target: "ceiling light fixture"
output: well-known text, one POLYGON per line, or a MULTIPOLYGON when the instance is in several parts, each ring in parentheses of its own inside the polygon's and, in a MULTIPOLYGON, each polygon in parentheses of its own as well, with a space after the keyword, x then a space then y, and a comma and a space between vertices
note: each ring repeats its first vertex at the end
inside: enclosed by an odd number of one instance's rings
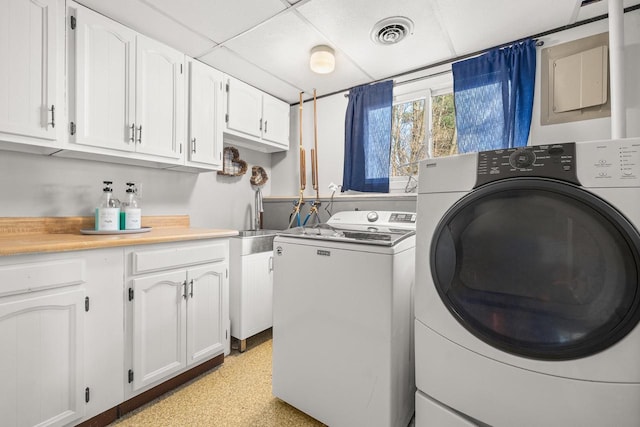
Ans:
POLYGON ((312 71, 319 74, 327 74, 333 72, 335 68, 335 58, 334 51, 331 47, 324 45, 319 45, 312 48, 311 51, 310 61, 309 64, 312 71))

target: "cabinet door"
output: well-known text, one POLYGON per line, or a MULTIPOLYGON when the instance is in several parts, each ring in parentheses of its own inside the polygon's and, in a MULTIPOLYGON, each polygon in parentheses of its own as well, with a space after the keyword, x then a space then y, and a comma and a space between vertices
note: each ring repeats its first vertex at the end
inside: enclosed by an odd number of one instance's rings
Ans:
POLYGON ((227 129, 239 132, 259 138, 261 137, 262 117, 262 92, 249 85, 237 80, 229 78, 227 81, 228 86, 227 101, 227 129))
POLYGON ((244 256, 242 258, 242 288, 241 293, 242 309, 241 335, 240 339, 245 339, 271 327, 272 327, 273 307, 272 301, 273 283, 273 252, 265 252, 244 256))
POLYGON ((186 366, 185 358, 186 350, 186 292, 185 271, 181 271, 158 274, 131 280, 134 293, 133 304, 133 369, 134 375, 133 386, 135 390, 164 378, 186 366))
POLYGON ((201 163, 217 167, 217 169, 221 169, 222 163, 222 127, 221 118, 223 113, 222 88, 223 78, 222 73, 200 62, 194 60, 189 63, 190 78, 189 83, 189 152, 188 159, 193 162, 201 163))
POLYGON ((64 54, 58 43, 58 32, 64 34, 60 26, 64 22, 58 7, 59 0, 0 0, 0 55, 3 59, 0 63, 0 133, 11 134, 7 138, 24 136, 52 140, 57 139, 53 119, 55 115, 58 120, 55 124, 63 127, 61 115, 64 111, 63 105, 57 101, 57 78, 63 78, 58 72, 58 57, 64 54))
POLYGON ((76 126, 75 142, 79 144, 128 151, 132 151, 136 148, 133 136, 134 115, 135 37, 135 32, 103 16, 79 6, 76 13, 76 53, 75 112, 70 115, 76 126))
POLYGON ((0 341, 2 345, 0 352, 0 410, 3 425, 12 426, 57 426, 66 425, 82 417, 84 413, 83 359, 83 338, 84 292, 78 289, 71 291, 67 289, 52 293, 38 293, 0 299, 0 341))
POLYGON ((187 364, 194 364, 211 357, 224 352, 225 345, 226 321, 223 317, 224 312, 223 307, 226 270, 226 264, 217 263, 188 270, 188 291, 189 295, 188 304, 187 333, 187 364))
POLYGON ((286 103, 264 93, 263 98, 263 130, 262 135, 263 139, 272 142, 282 145, 288 148, 289 144, 289 133, 290 111, 290 106, 286 103))
POLYGON ((179 52, 149 38, 137 35, 136 66, 136 151, 142 153, 177 159, 182 157, 180 144, 184 142, 185 137, 184 120, 184 55, 179 52))

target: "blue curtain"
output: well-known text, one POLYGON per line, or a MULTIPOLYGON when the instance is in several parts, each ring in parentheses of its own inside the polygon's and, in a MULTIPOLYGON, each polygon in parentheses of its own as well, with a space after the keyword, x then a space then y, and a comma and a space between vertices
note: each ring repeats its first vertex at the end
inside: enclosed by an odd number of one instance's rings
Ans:
POLYGON ((349 89, 349 99, 345 121, 345 150, 342 191, 353 190, 365 192, 389 192, 389 180, 391 137, 393 92, 393 82, 391 80, 371 85, 364 85, 349 89))
POLYGON ((526 146, 529 134, 533 102, 536 62, 535 41, 530 39, 506 48, 492 50, 480 56, 452 64, 458 148, 459 153, 526 146))

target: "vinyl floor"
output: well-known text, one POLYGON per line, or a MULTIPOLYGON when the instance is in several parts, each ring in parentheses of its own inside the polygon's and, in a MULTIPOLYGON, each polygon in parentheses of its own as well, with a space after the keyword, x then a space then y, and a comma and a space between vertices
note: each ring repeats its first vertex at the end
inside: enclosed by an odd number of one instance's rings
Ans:
POLYGON ((126 415, 111 425, 121 427, 161 427, 165 426, 178 427, 186 426, 193 427, 217 426, 226 427, 304 427, 325 426, 323 424, 273 396, 271 392, 271 358, 272 350, 271 329, 247 339, 247 350, 241 353, 233 349, 222 365, 206 373, 175 390, 126 415))

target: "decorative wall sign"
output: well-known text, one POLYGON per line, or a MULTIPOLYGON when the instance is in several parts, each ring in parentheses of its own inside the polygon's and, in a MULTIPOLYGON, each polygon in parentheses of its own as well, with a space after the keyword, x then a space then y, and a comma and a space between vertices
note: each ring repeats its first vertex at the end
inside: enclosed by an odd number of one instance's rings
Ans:
POLYGON ((240 176, 245 174, 248 167, 247 163, 239 158, 239 153, 236 147, 225 147, 223 151, 223 170, 216 172, 220 175, 233 176, 240 176))

